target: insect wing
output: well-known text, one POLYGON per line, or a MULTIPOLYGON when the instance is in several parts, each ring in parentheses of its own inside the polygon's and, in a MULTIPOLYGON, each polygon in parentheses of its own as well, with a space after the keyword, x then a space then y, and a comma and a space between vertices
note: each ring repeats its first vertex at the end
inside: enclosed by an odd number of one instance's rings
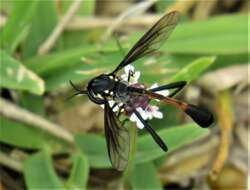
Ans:
POLYGON ((105 133, 107 146, 109 157, 113 167, 120 171, 124 170, 126 167, 128 162, 130 142, 129 138, 129 134, 128 130, 124 127, 110 107, 108 103, 106 103, 105 106, 104 122, 105 124, 105 133))
POLYGON ((127 65, 148 54, 155 52, 168 38, 175 27, 177 23, 179 18, 179 13, 176 11, 174 11, 169 13, 164 16, 146 32, 128 53, 118 66, 111 74, 114 74, 121 69, 127 65))

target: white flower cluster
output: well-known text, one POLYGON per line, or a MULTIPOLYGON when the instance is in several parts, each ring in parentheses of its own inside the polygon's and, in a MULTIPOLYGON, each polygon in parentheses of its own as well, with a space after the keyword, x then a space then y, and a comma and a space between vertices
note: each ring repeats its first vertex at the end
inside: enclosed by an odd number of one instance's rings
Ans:
MULTIPOLYGON (((162 112, 159 111, 159 107, 154 105, 150 105, 150 103, 146 108, 146 109, 141 108, 143 107, 137 107, 136 109, 145 121, 146 120, 150 120, 154 118, 162 119, 163 117, 163 116, 162 112)), ((132 65, 128 65, 124 68, 125 72, 125 73, 121 75, 121 79, 127 82, 130 75, 129 85, 136 84, 137 84, 140 76, 140 71, 135 71, 135 69, 132 65)), ((143 124, 133 112, 130 116, 130 121, 135 122, 136 122, 137 127, 141 129, 145 127, 144 126, 143 124)), ((166 96, 170 93, 169 92, 168 90, 157 91, 156 93, 166 96)), ((112 111, 117 112, 122 104, 122 103, 114 107, 112 111)), ((147 89, 152 89, 158 87, 158 84, 156 83, 149 88, 147 89)), ((111 100, 110 99, 109 103, 111 107, 115 104, 115 101, 111 100)))

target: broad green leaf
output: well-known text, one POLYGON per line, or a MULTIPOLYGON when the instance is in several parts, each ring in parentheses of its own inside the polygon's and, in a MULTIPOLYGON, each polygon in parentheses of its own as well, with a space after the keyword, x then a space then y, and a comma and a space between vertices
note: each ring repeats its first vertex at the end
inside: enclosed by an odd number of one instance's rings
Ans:
MULTIPOLYGON (((104 137, 101 137, 97 135, 91 134, 77 134, 75 137, 76 144, 81 151, 87 156, 91 167, 102 168, 111 167, 111 165, 108 156, 107 149, 104 137)), ((199 126, 194 123, 189 123, 191 124, 187 124, 164 129, 157 131, 157 132, 168 146, 170 152, 180 147, 185 144, 189 143, 196 139, 208 134, 209 130, 200 128, 199 126)), ((150 134, 139 136, 138 141, 138 148, 136 154, 136 163, 144 163, 149 161, 154 160, 167 154, 155 143, 150 134)))
MULTIPOLYGON (((169 149, 167 153, 167 154, 172 151, 184 145, 185 144, 190 143, 196 139, 208 134, 210 130, 201 128, 199 126, 194 123, 189 123, 191 124, 187 124, 180 126, 173 127, 157 131, 159 135, 167 145, 169 149)), ((152 138, 150 134, 148 134, 140 137, 138 141, 138 147, 136 155, 136 163, 142 163, 150 161, 158 158, 166 154, 155 142, 152 138)))
POLYGON ((97 135, 91 134, 77 134, 75 137, 75 141, 78 148, 87 156, 90 166, 96 168, 100 168, 111 167, 111 165, 108 156, 105 139, 104 138, 97 135))
POLYGON ((247 39, 248 33, 247 29, 248 15, 226 15, 224 16, 215 17, 204 21, 190 22, 184 24, 180 23, 177 27, 168 43, 164 44, 163 49, 171 53, 176 53, 209 54, 234 54, 245 53, 249 52, 247 48, 247 39))
POLYGON ((88 59, 87 59, 81 63, 75 65, 67 69, 68 70, 62 69, 58 70, 56 75, 52 75, 48 76, 45 78, 46 82, 46 91, 50 91, 66 85, 69 85, 69 80, 71 80, 75 82, 79 82, 88 79, 90 79, 102 73, 106 73, 111 70, 115 68, 116 67, 111 68, 112 66, 111 61, 117 63, 119 62, 121 58, 119 53, 106 53, 106 55, 104 56, 100 56, 96 55, 93 61, 90 57, 89 60, 92 64, 88 64, 88 59))
POLYGON ((52 152, 56 152, 62 150, 65 146, 66 148, 66 144, 62 142, 62 141, 51 136, 45 132, 42 131, 20 123, 12 121, 2 117, 0 117, 0 141, 4 143, 8 144, 22 148, 33 149, 48 149, 52 151, 52 152))
POLYGON ((2 80, 0 80, 0 86, 3 87, 14 89, 24 90, 40 95, 44 93, 44 89, 45 89, 44 85, 44 81, 40 78, 34 73, 21 64, 19 61, 11 57, 6 53, 0 50, 0 54, 1 60, 0 58, 1 76, 2 80))
POLYGON ((27 92, 21 92, 23 93, 19 93, 19 102, 20 107, 22 107, 34 113, 41 115, 45 115, 45 105, 44 100, 45 100, 43 96, 42 96, 31 94, 27 92))
POLYGON ((32 0, 30 1, 12 1, 13 7, 13 8, 9 17, 8 18, 7 22, 0 34, 0 39, 1 43, 0 46, 8 52, 12 53, 23 39, 25 38, 28 33, 28 32, 31 22, 32 17, 36 10, 38 1, 32 0))
POLYGON ((69 84, 69 80, 75 81, 74 82, 74 83, 88 79, 92 78, 92 77, 100 74, 104 72, 106 70, 103 68, 90 65, 84 63, 80 63, 67 69, 68 70, 59 70, 56 75, 52 75, 46 78, 46 91, 50 91, 55 90, 61 87, 70 86, 69 84))
POLYGON ((51 74, 52 75, 56 72, 61 69, 67 69, 73 66, 82 62, 80 59, 86 55, 91 54, 97 51, 97 47, 95 46, 84 46, 82 47, 60 51, 46 55, 41 56, 37 56, 33 58, 26 61, 25 63, 27 66, 29 68, 41 76, 47 76, 51 74))
POLYGON ((36 12, 34 14, 31 21, 31 27, 28 35, 24 42, 22 47, 23 53, 23 57, 26 58, 32 56, 36 54, 39 46, 45 41, 50 34, 54 28, 57 22, 57 15, 56 11, 55 2, 53 1, 38 1, 37 6, 36 12))
POLYGON ((59 178, 58 177, 53 167, 52 159, 51 158, 47 151, 41 151, 30 156, 25 160, 24 165, 24 172, 25 182, 29 190, 30 189, 63 189, 63 185, 59 178))
POLYGON ((153 163, 151 162, 145 162, 147 163, 143 163, 135 165, 135 167, 131 177, 131 183, 134 190, 149 189, 155 189, 153 190, 159 189, 163 189, 159 178, 155 167, 153 163))
MULTIPOLYGON (((86 65, 96 65, 92 63, 98 61, 99 61, 100 56, 96 53, 100 51, 102 51, 101 56, 105 51, 105 53, 116 52, 118 48, 114 41, 111 41, 104 45, 105 46, 100 46, 87 43, 79 47, 69 49, 65 50, 62 50, 45 55, 39 56, 34 57, 25 61, 26 66, 38 74, 43 77, 51 75, 60 70, 66 70, 71 67, 77 65, 81 64, 84 65, 82 59, 83 58, 84 60, 87 56, 88 57, 88 61, 87 61, 86 65), (96 59, 92 58, 95 57, 96 59)), ((109 60, 108 64, 115 64, 113 61, 109 60)), ((109 53, 107 57, 110 57, 109 53)), ((121 61, 121 56, 120 59, 121 61)), ((106 58, 101 58, 104 59, 106 58)))
POLYGON ((181 81, 183 80, 189 82, 198 78, 201 73, 205 70, 211 65, 214 63, 215 59, 215 57, 203 57, 198 59, 197 59, 183 68, 170 79, 170 81, 181 81))
MULTIPOLYGON (((249 53, 247 44, 248 40, 248 30, 247 25, 249 21, 247 16, 249 15, 235 14, 233 15, 227 15, 216 17, 209 18, 208 20, 183 23, 179 23, 175 29, 166 43, 164 43, 160 50, 165 51, 172 54, 176 53, 189 54, 222 55, 227 55, 249 53)), ((129 42, 131 47, 142 35, 137 33, 130 38, 129 42)))
POLYGON ((83 154, 79 153, 73 155, 73 167, 72 167, 68 181, 66 183, 66 187, 69 189, 86 189, 87 182, 88 178, 89 170, 89 166, 87 158, 83 154))

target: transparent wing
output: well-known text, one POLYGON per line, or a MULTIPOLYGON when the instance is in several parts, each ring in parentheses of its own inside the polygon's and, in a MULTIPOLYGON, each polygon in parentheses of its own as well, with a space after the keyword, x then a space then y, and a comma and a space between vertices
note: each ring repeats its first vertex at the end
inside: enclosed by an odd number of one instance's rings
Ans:
POLYGON ((126 167, 128 162, 130 142, 129 137, 129 133, 127 129, 123 126, 122 125, 118 118, 115 114, 110 107, 108 103, 106 103, 105 106, 104 122, 105 124, 105 133, 107 146, 109 157, 113 167, 120 171, 124 170, 126 167))
POLYGON ((176 11, 174 11, 169 13, 164 16, 146 32, 127 54, 118 66, 111 74, 114 74, 121 69, 127 65, 148 54, 155 52, 168 38, 175 27, 177 23, 179 18, 179 13, 176 11))

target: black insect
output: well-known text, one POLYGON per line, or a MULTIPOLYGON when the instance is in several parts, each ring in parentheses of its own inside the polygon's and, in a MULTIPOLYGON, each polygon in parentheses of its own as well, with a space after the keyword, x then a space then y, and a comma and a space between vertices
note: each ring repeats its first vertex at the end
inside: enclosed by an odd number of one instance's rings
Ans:
MULTIPOLYGON (((164 16, 146 32, 128 53, 114 71, 108 74, 102 74, 90 80, 86 90, 80 90, 70 81, 71 85, 78 91, 77 94, 87 94, 90 100, 95 103, 100 105, 104 105, 104 111, 105 133, 109 157, 114 168, 118 170, 124 170, 126 167, 128 162, 129 148, 129 134, 127 128, 123 126, 123 122, 119 121, 122 111, 128 116, 134 113, 144 126, 146 130, 150 133, 155 141, 165 152, 169 149, 163 141, 144 119, 136 109, 140 103, 136 102, 138 97, 148 102, 152 99, 157 99, 164 103, 172 105, 182 110, 187 114, 201 127, 207 127, 213 123, 213 116, 208 112, 196 106, 174 99, 173 96, 179 92, 186 84, 185 80, 161 86, 148 90, 142 85, 129 85, 129 82, 122 81, 117 75, 120 70, 129 64, 134 62, 143 56, 148 55, 156 51, 170 35, 177 23, 179 16, 178 12, 174 11, 164 16), (168 96, 164 96, 157 93, 157 92, 165 89, 172 89, 173 91, 168 96), (119 104, 119 110, 114 113, 113 108, 119 104), (112 106, 108 102, 113 99, 116 103, 112 106)), ((128 78, 128 81, 133 74, 132 71, 128 78)))

